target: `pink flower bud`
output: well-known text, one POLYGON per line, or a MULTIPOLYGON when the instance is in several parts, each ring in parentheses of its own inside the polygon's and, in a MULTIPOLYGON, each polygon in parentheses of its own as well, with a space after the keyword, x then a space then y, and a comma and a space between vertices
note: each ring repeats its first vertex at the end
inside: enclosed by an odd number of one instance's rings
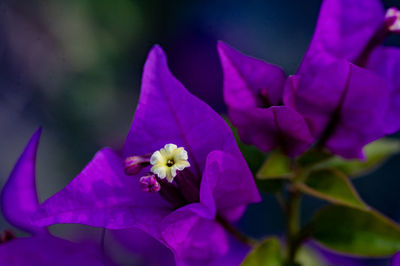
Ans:
POLYGON ((127 158, 126 158, 124 162, 124 170, 126 175, 133 175, 137 174, 145 167, 149 165, 150 165, 150 161, 148 157, 142 156, 132 156, 127 158))
POLYGON ((145 192, 149 192, 153 193, 158 192, 160 191, 161 187, 160 183, 158 182, 155 176, 156 175, 149 175, 141 177, 139 181, 140 183, 141 190, 145 192))

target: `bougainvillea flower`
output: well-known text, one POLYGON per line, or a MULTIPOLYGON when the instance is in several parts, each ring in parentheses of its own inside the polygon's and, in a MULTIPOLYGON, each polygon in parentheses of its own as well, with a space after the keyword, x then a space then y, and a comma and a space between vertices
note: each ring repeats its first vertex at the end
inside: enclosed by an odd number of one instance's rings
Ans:
POLYGON ((313 140, 308 127, 303 117, 291 108, 283 105, 283 94, 286 77, 284 71, 279 67, 245 55, 235 50, 222 42, 218 42, 218 48, 219 54, 222 65, 224 77, 224 99, 228 107, 229 117, 234 126, 238 128, 238 132, 241 139, 244 143, 254 145, 266 152, 278 147, 282 149, 286 154, 293 156, 298 155, 306 150, 313 140))
POLYGON ((384 117, 389 105, 389 89, 385 80, 368 70, 363 69, 344 60, 340 60, 326 67, 321 67, 319 71, 290 77, 287 85, 285 103, 293 108, 303 115, 309 126, 312 133, 318 140, 318 144, 327 148, 332 152, 347 158, 363 158, 362 150, 363 146, 385 135, 384 117))
POLYGON ((6 220, 17 228, 33 235, 29 237, 17 238, 9 231, 5 231, 2 235, 0 242, 0 259, 1 265, 13 265, 17 266, 28 265, 60 265, 64 266, 75 265, 111 265, 108 260, 102 254, 100 249, 86 243, 75 243, 52 236, 45 227, 36 226, 29 222, 31 216, 36 210, 39 204, 38 203, 35 180, 35 169, 36 153, 38 146, 41 131, 40 129, 35 132, 15 166, 9 178, 2 191, 1 198, 1 206, 2 212, 6 220))
POLYGON ((387 80, 390 87, 391 95, 391 100, 389 109, 385 118, 385 133, 392 133, 400 129, 400 78, 398 74, 400 70, 400 49, 395 47, 387 47, 383 46, 384 40, 392 33, 400 33, 400 11, 395 8, 390 8, 385 12, 381 1, 377 0, 325 0, 322 5, 315 32, 308 50, 299 70, 299 73, 312 72, 321 68, 321 66, 328 65, 338 59, 345 59, 359 66, 372 70, 387 80))
POLYGON ((126 140, 122 156, 108 147, 99 151, 81 173, 65 188, 44 202, 41 206, 36 218, 39 224, 46 225, 57 223, 78 223, 113 229, 136 227, 145 231, 164 244, 172 250, 178 263, 202 264, 228 251, 227 231, 223 227, 229 221, 236 221, 243 213, 248 203, 259 202, 260 197, 249 169, 236 144, 232 133, 224 120, 207 105, 189 93, 177 79, 169 71, 165 55, 159 46, 155 46, 150 52, 144 67, 140 99, 130 131, 126 140), (132 162, 132 156, 139 156, 143 159, 137 169, 132 162), (137 175, 127 175, 131 169, 139 170, 137 175))
POLYGON ((270 132, 274 123, 289 125, 289 128, 278 127, 284 136, 292 136, 291 148, 300 151, 307 147, 307 142, 302 141, 308 138, 298 138, 304 130, 302 119, 306 122, 313 138, 317 145, 324 146, 334 153, 347 158, 363 158, 362 147, 366 144, 398 129, 400 125, 400 79, 398 74, 400 54, 396 48, 379 47, 383 40, 389 33, 399 31, 400 13, 397 9, 390 9, 385 16, 380 2, 372 0, 362 1, 326 0, 323 4, 315 33, 309 49, 296 75, 288 78, 283 92, 284 75, 278 67, 242 55, 223 44, 218 44, 224 73, 224 94, 232 122, 237 127, 242 140, 247 143, 254 144, 265 151, 275 147, 269 143, 278 143, 270 132), (268 114, 278 107, 287 111, 287 116, 278 119, 268 114), (259 109, 263 106, 282 104, 278 99, 283 94, 283 106, 259 109), (264 111, 264 117, 260 116, 264 111))

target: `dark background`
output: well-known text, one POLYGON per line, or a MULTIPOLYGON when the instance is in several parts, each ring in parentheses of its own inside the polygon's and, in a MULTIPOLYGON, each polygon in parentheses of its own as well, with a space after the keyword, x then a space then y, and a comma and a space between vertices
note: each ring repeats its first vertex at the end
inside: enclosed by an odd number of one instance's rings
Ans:
MULTIPOLYGON (((288 0, 284 1, 178 1, 80 0, 4 1, 0 1, 0 187, 4 183, 14 164, 30 136, 39 124, 44 128, 38 156, 37 169, 38 188, 41 200, 46 199, 67 184, 84 166, 100 147, 109 146, 117 149, 122 146, 137 104, 142 66, 149 50, 153 44, 158 43, 166 50, 171 70, 188 89, 222 114, 225 110, 222 95, 222 74, 216 50, 216 41, 221 40, 246 53, 283 67, 288 74, 295 72, 307 48, 313 32, 321 0, 303 1, 288 0)), ((400 203, 399 190, 400 156, 394 156, 379 170, 354 182, 364 201, 393 219, 400 221, 400 203)), ((258 237, 282 232, 284 227, 281 213, 273 197, 266 195, 263 204, 251 206, 239 224, 245 232, 258 237)), ((306 220, 321 202, 305 198, 303 211, 306 220)), ((387 41, 392 44, 400 44, 400 36, 394 36, 387 41)), ((0 229, 9 227, 0 216, 0 229)), ((387 7, 397 1, 384 1, 387 7)))

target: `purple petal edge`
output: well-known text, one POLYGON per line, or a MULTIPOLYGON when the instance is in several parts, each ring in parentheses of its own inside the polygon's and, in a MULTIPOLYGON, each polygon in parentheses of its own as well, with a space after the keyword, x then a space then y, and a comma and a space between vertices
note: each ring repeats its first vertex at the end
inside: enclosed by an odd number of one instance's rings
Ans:
POLYGON ((29 217, 37 210, 39 204, 36 187, 35 168, 37 151, 42 130, 39 127, 33 134, 20 157, 14 167, 6 183, 3 188, 1 195, 1 207, 4 216, 9 223, 20 229, 34 234, 47 232, 47 229, 33 225, 30 221, 29 217))

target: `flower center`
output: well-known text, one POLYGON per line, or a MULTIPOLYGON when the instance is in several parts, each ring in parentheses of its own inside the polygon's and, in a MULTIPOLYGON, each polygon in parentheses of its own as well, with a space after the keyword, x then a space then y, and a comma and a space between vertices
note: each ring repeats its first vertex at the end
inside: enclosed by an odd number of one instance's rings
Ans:
POLYGON ((167 165, 168 167, 172 167, 175 163, 173 159, 169 159, 167 162, 167 165))
POLYGON ((152 165, 151 172, 156 175, 161 179, 167 178, 168 182, 172 183, 177 174, 177 171, 181 171, 191 165, 188 161, 188 155, 186 151, 183 147, 178 147, 174 144, 166 144, 163 148, 159 150, 154 152, 150 158, 150 164, 152 165))

